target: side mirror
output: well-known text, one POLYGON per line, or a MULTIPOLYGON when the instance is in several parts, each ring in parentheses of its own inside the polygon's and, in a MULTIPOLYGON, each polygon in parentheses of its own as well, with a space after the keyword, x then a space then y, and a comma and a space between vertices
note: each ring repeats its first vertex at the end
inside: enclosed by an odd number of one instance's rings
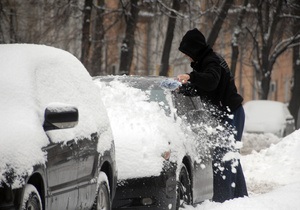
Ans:
POLYGON ((64 129, 71 128, 75 127, 78 123, 79 116, 78 109, 74 106, 63 104, 62 104, 55 103, 50 105, 46 108, 44 116, 45 120, 43 126, 45 131, 60 129, 64 129))

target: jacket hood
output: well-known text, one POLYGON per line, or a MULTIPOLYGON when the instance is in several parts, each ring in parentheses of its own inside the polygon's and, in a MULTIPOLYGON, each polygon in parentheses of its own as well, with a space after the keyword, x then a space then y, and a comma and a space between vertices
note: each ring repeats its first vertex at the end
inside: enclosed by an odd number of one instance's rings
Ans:
POLYGON ((194 28, 194 29, 187 31, 185 35, 183 36, 182 40, 178 49, 183 53, 187 55, 193 59, 195 61, 199 60, 210 48, 208 44, 207 45, 206 40, 204 36, 198 29, 194 28))

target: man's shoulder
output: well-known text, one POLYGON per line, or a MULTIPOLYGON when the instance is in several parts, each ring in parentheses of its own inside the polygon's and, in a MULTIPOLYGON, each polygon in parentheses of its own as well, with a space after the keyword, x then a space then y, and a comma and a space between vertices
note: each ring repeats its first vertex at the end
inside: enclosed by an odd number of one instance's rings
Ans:
POLYGON ((218 56, 219 62, 219 63, 222 69, 224 69, 225 73, 230 75, 231 78, 232 76, 232 74, 228 65, 226 61, 223 56, 219 55, 221 54, 216 54, 217 58, 218 56))
POLYGON ((219 57, 215 52, 211 51, 203 60, 204 65, 210 63, 220 64, 220 59, 219 57))

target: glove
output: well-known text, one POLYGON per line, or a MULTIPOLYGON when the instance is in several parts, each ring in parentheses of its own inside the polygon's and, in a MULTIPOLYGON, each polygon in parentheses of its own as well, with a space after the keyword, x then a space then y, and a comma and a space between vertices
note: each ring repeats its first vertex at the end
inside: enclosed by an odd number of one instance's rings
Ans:
POLYGON ((165 79, 167 80, 163 80, 160 84, 160 88, 161 87, 164 89, 171 90, 175 90, 182 85, 179 81, 172 79, 165 79))

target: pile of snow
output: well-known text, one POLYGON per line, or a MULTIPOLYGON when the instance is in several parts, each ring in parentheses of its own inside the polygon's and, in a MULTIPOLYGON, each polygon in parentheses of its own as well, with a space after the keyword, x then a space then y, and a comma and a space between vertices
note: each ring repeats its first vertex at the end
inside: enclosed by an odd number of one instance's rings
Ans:
POLYGON ((254 151, 258 152, 262 150, 263 149, 269 148, 272 144, 277 144, 283 138, 279 138, 277 135, 270 133, 262 134, 258 134, 244 133, 243 136, 242 140, 243 146, 241 149, 241 154, 244 155, 251 154, 253 150, 254 151))
POLYGON ((250 155, 247 155, 242 158, 242 161, 244 169, 250 190, 255 193, 256 191, 255 187, 250 186, 253 185, 257 185, 261 183, 268 186, 280 186, 298 182, 300 181, 300 163, 299 159, 300 143, 300 130, 298 130, 286 137, 276 144, 272 144, 269 148, 262 150, 259 152, 254 152, 250 155))
MULTIPOLYGON (((222 203, 218 203, 207 201, 195 207, 187 206, 186 209, 191 210, 238 210, 242 209, 269 210, 292 210, 299 209, 300 203, 299 194, 300 196, 300 163, 299 159, 300 143, 300 130, 297 130, 284 138, 276 144, 271 144, 269 148, 263 149, 258 152, 254 151, 248 155, 242 156, 241 160, 247 184, 248 185, 249 197, 233 199, 222 203)), ((260 145, 266 145, 262 143, 265 139, 269 142, 270 135, 265 136, 263 135, 259 135, 255 137, 261 141, 260 145)), ((278 138, 273 141, 276 142, 278 138)))

